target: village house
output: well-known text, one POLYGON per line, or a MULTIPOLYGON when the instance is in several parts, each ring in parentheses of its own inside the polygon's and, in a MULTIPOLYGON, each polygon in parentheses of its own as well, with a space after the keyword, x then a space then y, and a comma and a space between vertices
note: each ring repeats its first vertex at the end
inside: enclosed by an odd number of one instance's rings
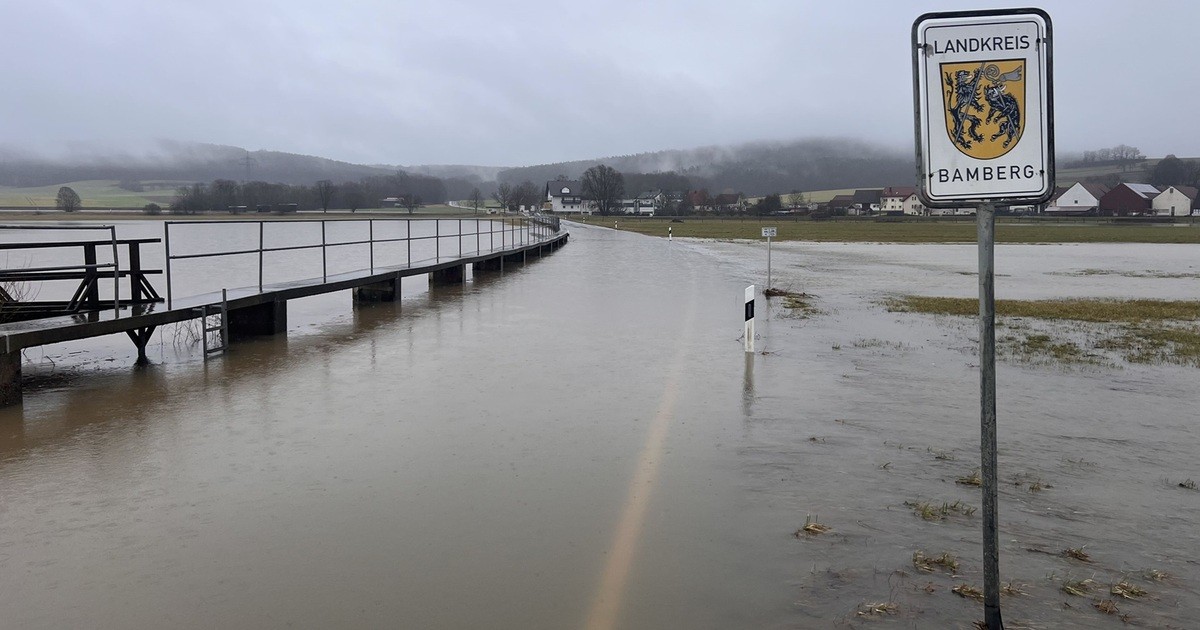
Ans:
POLYGON ((922 204, 913 187, 888 187, 882 191, 880 199, 881 211, 886 214, 902 213, 906 215, 925 216, 929 214, 928 210, 922 204))
POLYGON ((853 204, 853 195, 849 194, 841 194, 833 197, 826 205, 826 209, 833 214, 849 214, 853 204))
POLYGON ((723 193, 715 196, 712 200, 713 211, 722 212, 728 213, 737 212, 744 210, 743 196, 739 193, 723 193))
POLYGON ((852 214, 863 215, 871 215, 880 213, 881 209, 881 201, 882 189, 857 189, 852 196, 852 214))
POLYGON ((1109 191, 1100 198, 1099 213, 1105 216, 1134 216, 1152 213, 1152 200, 1162 192, 1154 185, 1135 183, 1121 183, 1109 191))
POLYGON ((582 194, 582 184, 578 181, 564 181, 560 180, 547 182, 545 190, 545 198, 550 204, 550 211, 557 213, 562 212, 592 214, 593 210, 589 204, 585 203, 582 194))
POLYGON ((1191 216, 1194 210, 1200 209, 1200 197, 1196 188, 1185 186, 1169 186, 1158 195, 1153 198, 1151 207, 1156 215, 1167 216, 1191 216))
POLYGON ((649 216, 654 216, 656 209, 660 208, 663 201, 664 197, 661 191, 653 190, 655 191, 646 191, 632 198, 623 199, 621 203, 621 208, 624 213, 628 215, 649 216))
POLYGON ((1062 191, 1053 198, 1044 210, 1045 214, 1064 216, 1096 215, 1100 205, 1100 201, 1109 190, 1107 186, 1097 183, 1079 182, 1062 191))

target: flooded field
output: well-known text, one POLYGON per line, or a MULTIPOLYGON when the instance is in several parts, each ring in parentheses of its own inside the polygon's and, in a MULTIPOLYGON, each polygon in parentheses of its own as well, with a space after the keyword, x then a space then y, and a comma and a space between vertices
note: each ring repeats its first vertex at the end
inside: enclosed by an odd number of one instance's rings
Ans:
MULTIPOLYGON (((522 269, 472 279, 462 287, 427 289, 422 279, 407 280, 401 304, 353 308, 346 294, 289 303, 288 336, 246 343, 208 364, 182 334, 156 332, 149 369, 133 370, 133 345, 122 337, 29 350, 25 408, 0 410, 0 614, 12 627, 816 628, 839 627, 969 628, 983 613, 968 587, 982 588, 977 488, 968 484, 978 464, 978 380, 972 319, 888 311, 886 300, 903 295, 974 297, 975 248, 971 245, 775 244, 774 286, 806 294, 811 309, 802 313, 760 296, 757 355, 742 352, 742 289, 765 280, 765 247, 758 244, 659 239, 572 224, 570 245, 522 269)), ((1001 559, 1004 619, 1013 628, 1190 627, 1199 614, 1200 493, 1184 482, 1200 479, 1194 367, 1121 361, 1061 364, 1002 354, 998 369, 1001 559)), ((999 245, 997 298, 1100 297, 1196 298, 1200 262, 1192 245, 999 245)), ((1089 335, 1085 326, 1022 321, 1051 335, 1089 335)))

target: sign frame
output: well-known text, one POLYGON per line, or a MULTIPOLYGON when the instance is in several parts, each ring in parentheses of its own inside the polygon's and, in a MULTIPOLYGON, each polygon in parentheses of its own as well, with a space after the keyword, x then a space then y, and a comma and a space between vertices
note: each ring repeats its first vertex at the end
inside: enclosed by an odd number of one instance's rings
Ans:
MULTIPOLYGON (((918 195, 924 205, 933 208, 957 208, 985 202, 1006 205, 1046 203, 1053 195, 1055 185, 1053 67, 1053 30, 1051 18, 1044 10, 1035 8, 1008 9, 925 13, 914 21, 911 32, 912 49, 914 116, 918 195), (1036 60, 1041 79, 1037 82, 1040 116, 1035 120, 1022 120, 1023 127, 1011 151, 1024 142, 1034 141, 1041 146, 1041 164, 1028 164, 1037 170, 1043 181, 1037 191, 974 190, 957 192, 931 192, 932 179, 941 169, 933 168, 933 160, 948 152, 944 149, 932 149, 932 134, 941 133, 949 137, 945 107, 930 105, 926 57, 934 55, 931 44, 924 39, 927 31, 937 28, 998 26, 1013 22, 1034 23, 1038 30, 1033 53, 1026 58, 1036 60), (1042 132, 1034 139, 1032 130, 1042 132)), ((1009 164, 988 164, 996 158, 974 158, 963 152, 963 157, 953 156, 965 171, 981 171, 985 165, 996 169, 1009 164)), ((1020 168, 1023 176, 1026 164, 1010 168, 1020 168)))
POLYGON ((762 238, 768 238, 777 237, 777 227, 762 227, 762 238))

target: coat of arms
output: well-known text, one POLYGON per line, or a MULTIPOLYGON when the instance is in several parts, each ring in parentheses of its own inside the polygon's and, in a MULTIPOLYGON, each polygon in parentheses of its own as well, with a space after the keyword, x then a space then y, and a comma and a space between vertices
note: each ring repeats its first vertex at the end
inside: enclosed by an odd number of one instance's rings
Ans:
POLYGON ((1024 128, 1025 94, 1024 60, 1009 60, 960 63, 944 63, 939 65, 944 79, 943 91, 946 114, 947 131, 951 141, 963 153, 975 159, 993 159, 1005 155, 1018 143, 1024 128))

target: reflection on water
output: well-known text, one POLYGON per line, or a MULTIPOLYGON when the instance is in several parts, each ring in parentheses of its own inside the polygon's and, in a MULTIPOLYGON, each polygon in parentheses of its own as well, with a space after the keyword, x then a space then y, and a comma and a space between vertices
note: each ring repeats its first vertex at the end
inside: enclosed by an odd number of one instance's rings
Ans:
MULTIPOLYGON (((30 378, 43 380, 21 408, 0 410, 0 613, 11 627, 579 627, 607 594, 620 598, 611 625, 624 628, 846 627, 873 622, 900 627, 970 627, 983 607, 950 592, 960 582, 981 586, 978 515, 923 520, 906 502, 977 502, 977 490, 953 482, 978 466, 978 389, 972 321, 886 312, 879 302, 892 293, 974 296, 973 247, 777 243, 774 285, 812 294, 819 313, 797 320, 772 303, 760 313, 760 353, 746 356, 740 341, 743 287, 766 274, 761 249, 733 243, 669 242, 597 228, 573 227, 572 244, 536 263, 444 288, 407 280, 399 303, 353 306, 348 295, 319 296, 289 303, 289 334, 242 343, 216 361, 202 362, 195 348, 156 334, 150 368, 133 370, 130 343, 114 336, 31 354, 30 378), (621 580, 604 578, 625 511, 647 466, 654 472, 621 580), (920 573, 911 562, 916 550, 957 555, 958 572, 920 573), (809 515, 832 528, 826 534, 793 536, 809 515), (894 603, 896 615, 871 613, 866 603, 894 603)), ((1001 363, 999 372, 1002 576, 1024 594, 1004 597, 1005 617, 1035 627, 1089 628, 1116 622, 1092 604, 1110 598, 1133 625, 1187 627, 1200 611, 1194 549, 1200 495, 1177 484, 1198 479, 1192 368, 1130 365, 1080 369, 1001 363), (1149 592, 1141 599, 1121 600, 1108 589, 1123 577, 1149 592), (1079 598, 1060 591, 1065 580, 1094 580, 1092 594, 1079 598), (1067 548, 1084 548, 1091 562, 1062 556, 1067 548)), ((1144 295, 1173 298, 1194 291, 1194 279, 1060 273, 1083 269, 1143 270, 1184 266, 1194 250, 1155 246, 998 246, 997 297, 1144 295)))

